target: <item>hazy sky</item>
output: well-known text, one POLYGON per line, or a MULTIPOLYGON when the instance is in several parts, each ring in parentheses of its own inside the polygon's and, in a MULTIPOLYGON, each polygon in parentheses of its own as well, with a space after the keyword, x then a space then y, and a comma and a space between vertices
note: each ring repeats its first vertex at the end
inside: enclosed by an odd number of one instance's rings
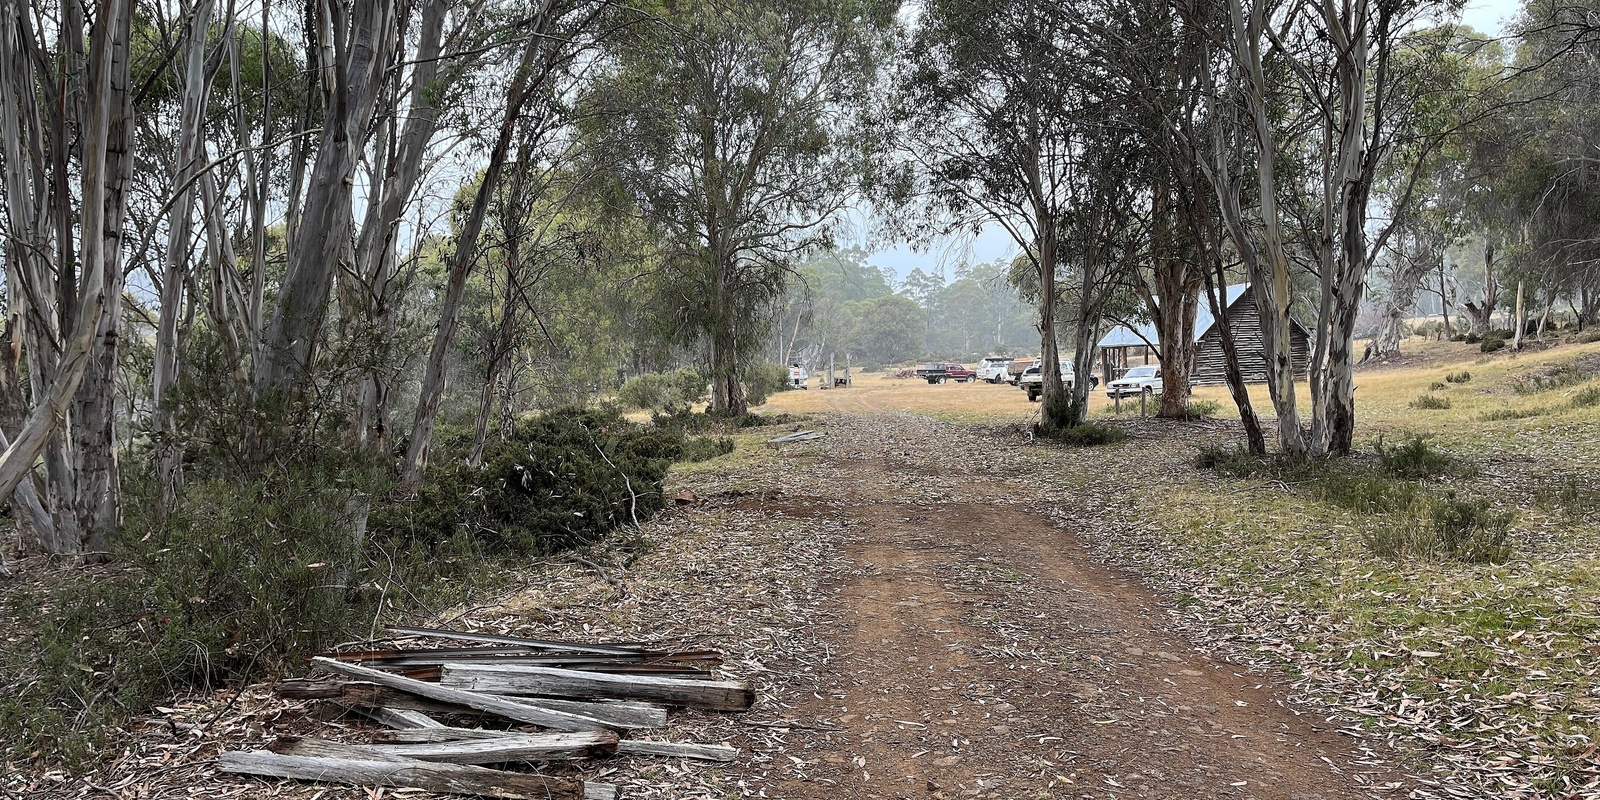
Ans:
MULTIPOLYGON (((929 249, 919 253, 906 245, 888 247, 881 242, 873 242, 870 227, 864 218, 856 225, 857 233, 854 242, 846 235, 840 243, 859 245, 875 253, 869 260, 872 264, 893 271, 897 281, 919 266, 926 272, 942 272, 951 279, 957 267, 965 263, 980 263, 1011 256, 1018 250, 1009 236, 997 226, 989 225, 977 236, 966 234, 953 235, 929 249)), ((1522 5, 1518 0, 1477 0, 1466 4, 1461 17, 1463 23, 1481 32, 1497 35, 1503 34, 1504 26, 1522 5)))

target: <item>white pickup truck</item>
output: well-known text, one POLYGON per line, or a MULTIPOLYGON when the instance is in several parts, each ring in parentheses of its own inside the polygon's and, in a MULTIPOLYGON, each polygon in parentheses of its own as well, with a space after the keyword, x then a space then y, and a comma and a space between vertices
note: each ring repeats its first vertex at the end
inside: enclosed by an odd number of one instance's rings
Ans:
MULTIPOLYGON (((1036 402, 1042 394, 1042 376, 1039 365, 1027 368, 1018 379, 1018 386, 1027 394, 1029 402, 1036 402)), ((1061 378, 1064 385, 1069 391, 1075 386, 1075 369, 1072 361, 1063 359, 1060 362, 1061 378)), ((1098 376, 1091 375, 1091 389, 1098 385, 1098 376)))
POLYGON ((1012 379, 1008 369, 1012 359, 1008 357, 984 357, 977 368, 977 376, 979 380, 996 384, 1008 382, 1012 379))

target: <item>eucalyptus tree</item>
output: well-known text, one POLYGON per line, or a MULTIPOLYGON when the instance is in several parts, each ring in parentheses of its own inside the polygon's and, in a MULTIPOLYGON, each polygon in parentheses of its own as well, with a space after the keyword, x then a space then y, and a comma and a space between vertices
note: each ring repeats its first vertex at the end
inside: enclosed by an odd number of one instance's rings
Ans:
MULTIPOLYGON (((1600 8, 1591 0, 1568 3, 1528 2, 1518 26, 1519 40, 1508 94, 1516 107, 1476 133, 1474 155, 1481 166, 1481 186, 1467 196, 1486 242, 1501 241, 1503 258, 1486 264, 1485 283, 1529 283, 1544 300, 1545 314, 1558 297, 1564 297, 1581 325, 1600 323, 1600 237, 1594 233, 1594 221, 1600 210, 1600 192, 1595 189, 1600 164, 1593 155, 1600 143, 1600 73, 1595 66, 1600 56, 1600 8)), ((1485 328, 1497 304, 1486 293, 1467 310, 1485 328)))
POLYGON ((670 275, 661 302, 683 342, 706 347, 715 411, 738 415, 748 410, 741 372, 767 339, 772 313, 800 257, 828 242, 830 228, 849 199, 862 170, 863 131, 857 123, 858 111, 875 82, 896 10, 892 4, 862 0, 754 0, 734 4, 689 0, 651 7, 661 20, 620 37, 605 58, 602 75, 583 101, 590 152, 617 190, 619 210, 638 213, 658 238, 662 268, 670 275))
MULTIPOLYGON (((1090 231, 1113 230, 1108 217, 1138 206, 1136 198, 1106 196, 1120 187, 1103 170, 1121 157, 1132 141, 1103 84, 1105 76, 1086 55, 1080 21, 1086 10, 1044 0, 1013 0, 997 3, 968 0, 933 0, 914 21, 889 118, 900 144, 901 163, 881 180, 891 200, 924 202, 935 217, 954 221, 950 227, 1001 226, 1020 247, 1029 274, 1021 283, 1036 304, 1042 363, 1042 427, 1055 430, 1077 424, 1083 412, 1082 399, 1068 398, 1059 372, 1058 313, 1067 289, 1060 280, 1070 258, 1080 297, 1073 307, 1079 310, 1076 384, 1086 390, 1098 317, 1110 279, 1106 271, 1120 260, 1108 257, 1090 231), (1069 255, 1063 248, 1070 238, 1078 249, 1069 255)), ((1130 172, 1121 172, 1120 186, 1127 186, 1130 172)))
MULTIPOLYGON (((1429 145, 1417 127, 1428 109, 1421 101, 1433 87, 1407 73, 1430 59, 1400 57, 1400 53, 1440 48, 1448 38, 1415 34, 1430 15, 1444 9, 1441 3, 1317 0, 1307 3, 1279 3, 1274 0, 1222 0, 1226 27, 1214 36, 1215 67, 1204 74, 1205 88, 1219 111, 1209 148, 1197 142, 1197 155, 1205 160, 1229 234, 1250 274, 1260 315, 1270 394, 1279 417, 1279 442, 1287 455, 1298 458, 1346 454, 1352 449, 1355 419, 1353 334, 1369 271, 1393 230, 1396 214, 1374 214, 1374 203, 1403 208, 1429 145), (1312 407, 1310 432, 1305 431, 1295 395, 1296 369, 1290 347, 1294 298, 1291 289, 1297 260, 1317 276, 1316 340, 1308 369, 1312 407), (1375 199, 1374 190, 1386 169, 1406 176, 1396 192, 1375 199)), ((1186 23, 1205 31, 1202 21, 1191 12, 1186 23)))
POLYGON ((350 265, 350 240, 354 224, 354 188, 360 158, 368 142, 373 113, 389 77, 388 66, 400 43, 399 4, 396 0, 372 0, 347 7, 340 3, 318 5, 308 53, 316 55, 307 75, 320 92, 321 128, 303 196, 292 196, 287 266, 279 287, 277 305, 266 328, 254 367, 255 389, 264 396, 290 398, 306 390, 315 374, 315 355, 323 337, 331 293, 340 264, 350 265))
MULTIPOLYGON (((401 476, 401 485, 411 490, 420 485, 445 389, 446 358, 453 345, 467 280, 479 260, 480 241, 491 204, 499 189, 519 131, 526 135, 524 146, 546 155, 540 148, 549 148, 564 94, 573 91, 580 70, 573 69, 574 61, 591 50, 598 23, 611 6, 601 0, 541 0, 519 27, 522 43, 518 60, 509 77, 505 101, 472 201, 460 221, 449 259, 448 277, 440 304, 439 321, 425 365, 401 476)), ((524 162, 535 156, 523 155, 524 162)))
POLYGON ((1395 55, 1397 79, 1421 88, 1414 102, 1415 116, 1410 134, 1395 145, 1396 156, 1379 168, 1377 195, 1398 200, 1388 207, 1393 232, 1385 246, 1385 255, 1373 263, 1379 319, 1378 328, 1361 359, 1398 353, 1403 330, 1403 316, 1411 310, 1423 281, 1445 269, 1446 252, 1468 232, 1466 193, 1476 193, 1493 178, 1477 173, 1473 155, 1485 130, 1504 127, 1507 67, 1505 47, 1461 26, 1445 25, 1412 34, 1419 46, 1403 48, 1395 55))
POLYGON ((54 553, 104 552, 109 530, 116 524, 116 455, 113 446, 115 376, 120 315, 107 306, 122 294, 125 200, 135 161, 130 31, 134 10, 129 0, 101 0, 90 7, 68 2, 57 8, 9 0, 0 3, 0 160, 4 175, 4 263, 8 314, 1 389, 16 394, 0 406, 19 413, 0 422, 13 431, 0 434, 0 499, 15 499, 36 547, 54 553), (43 483, 34 483, 35 461, 43 454, 43 483), (20 367, 26 368, 26 393, 19 379, 20 367))

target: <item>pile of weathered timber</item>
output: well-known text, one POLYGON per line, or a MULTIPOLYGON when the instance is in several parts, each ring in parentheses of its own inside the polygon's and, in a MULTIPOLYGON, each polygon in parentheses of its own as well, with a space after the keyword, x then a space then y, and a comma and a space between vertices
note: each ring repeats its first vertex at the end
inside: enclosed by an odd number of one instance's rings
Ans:
POLYGON ((287 699, 330 701, 389 727, 368 744, 281 736, 265 750, 223 753, 217 766, 225 772, 359 785, 410 788, 482 796, 594 799, 618 797, 616 786, 477 765, 604 757, 627 754, 728 761, 737 755, 732 747, 630 738, 637 731, 665 728, 671 706, 738 712, 751 707, 755 693, 743 683, 715 679, 721 653, 703 649, 680 649, 632 643, 575 643, 399 626, 388 631, 396 637, 417 637, 473 643, 455 647, 403 647, 334 652, 314 657, 311 677, 280 682, 277 693, 287 699), (476 726, 446 724, 437 718, 474 721, 476 726))

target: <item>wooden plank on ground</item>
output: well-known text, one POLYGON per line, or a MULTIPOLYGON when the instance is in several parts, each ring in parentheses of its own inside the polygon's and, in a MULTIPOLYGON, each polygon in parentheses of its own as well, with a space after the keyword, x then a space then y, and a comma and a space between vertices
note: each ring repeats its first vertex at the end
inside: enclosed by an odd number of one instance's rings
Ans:
POLYGON ((728 746, 707 744, 665 742, 641 740, 620 740, 617 749, 617 754, 636 755, 650 755, 685 758, 712 761, 733 761, 737 756, 737 749, 728 746))
POLYGON ((521 761, 596 757, 607 757, 616 753, 618 742, 617 735, 609 730, 531 734, 510 732, 488 737, 405 744, 355 744, 334 742, 311 738, 281 737, 269 748, 281 754, 313 757, 367 759, 382 756, 457 764, 494 764, 521 761))
POLYGON ((316 781, 349 785, 423 789, 436 792, 502 798, 536 797, 545 800, 582 800, 587 796, 583 782, 531 774, 507 772, 466 765, 427 762, 410 759, 387 759, 378 753, 367 759, 325 758, 281 754, 264 750, 222 753, 218 761, 218 770, 230 773, 316 781))
MULTIPOLYGON (((427 683, 319 656, 312 659, 315 665, 327 670, 397 689, 432 700, 464 706, 473 710, 539 726, 568 731, 609 729, 612 725, 596 718, 524 704, 499 697, 437 684, 427 683)), ((699 681, 683 681, 693 685, 707 683, 699 681)))
POLYGON ((542 697, 519 697, 511 699, 524 703, 599 719, 625 729, 649 729, 665 727, 668 720, 668 712, 665 706, 646 702, 619 700, 607 700, 587 701, 542 697))
MULTIPOLYGON (((279 696, 291 699, 329 699, 348 707, 408 712, 397 719, 402 720, 412 712, 426 720, 426 714, 472 714, 483 713, 464 706, 431 700, 393 688, 366 681, 322 680, 292 680, 280 682, 277 688, 279 696)), ((580 715, 598 720, 615 729, 650 729, 664 727, 667 723, 667 710, 664 706, 644 702, 611 700, 591 701, 536 697, 504 698, 523 705, 580 715)), ((377 719, 389 727, 427 727, 423 725, 393 724, 387 719, 377 719)))
POLYGON ((368 745, 363 747, 379 752, 427 761, 466 764, 505 763, 515 761, 609 757, 617 752, 619 740, 613 731, 585 731, 532 734, 511 734, 493 738, 462 740, 450 742, 368 745))
POLYGON ((534 639, 409 626, 394 626, 386 628, 387 632, 405 636, 418 636, 495 644, 533 647, 542 649, 578 652, 624 654, 636 654, 649 651, 644 646, 632 644, 593 644, 534 639))
POLYGON ((355 705, 347 705, 345 707, 390 728, 405 730, 419 729, 423 730, 445 728, 445 725, 430 717, 420 711, 386 707, 375 707, 355 705))
POLYGON ((754 691, 746 684, 732 681, 688 680, 649 676, 604 674, 545 667, 514 665, 469 664, 444 664, 439 685, 495 694, 518 695, 550 695, 579 698, 612 698, 644 700, 716 710, 737 711, 749 709, 754 701, 754 691))
POLYGON ((401 730, 378 731, 373 737, 375 741, 383 743, 413 743, 453 741, 479 739, 490 739, 502 736, 520 734, 520 731, 513 731, 474 729, 446 726, 434 728, 425 728, 401 730))

